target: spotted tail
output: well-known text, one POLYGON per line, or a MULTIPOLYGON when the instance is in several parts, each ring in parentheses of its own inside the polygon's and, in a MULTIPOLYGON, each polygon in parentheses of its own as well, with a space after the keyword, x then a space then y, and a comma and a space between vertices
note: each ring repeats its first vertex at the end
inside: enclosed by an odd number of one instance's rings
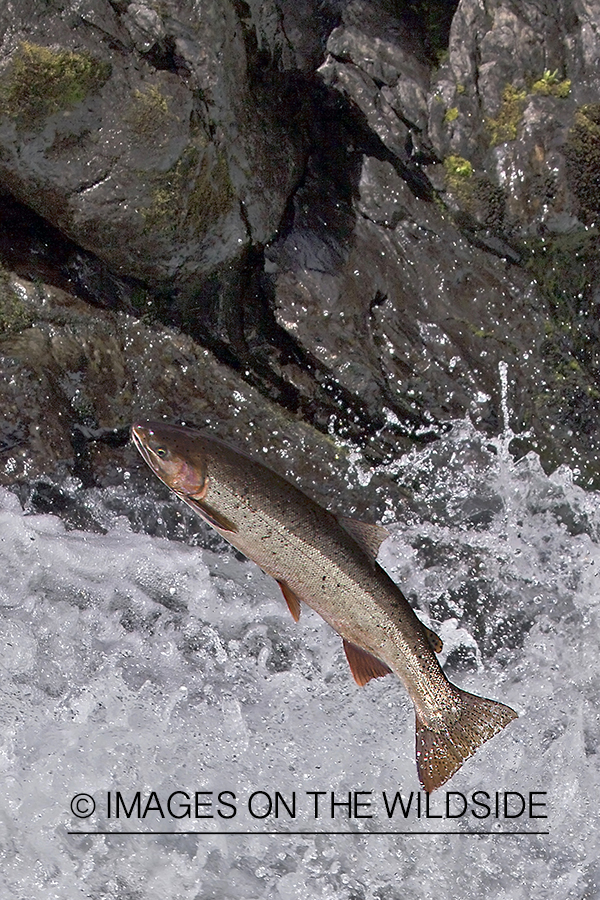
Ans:
POLYGON ((443 785, 480 746, 501 730, 511 721, 517 717, 517 713, 509 707, 496 701, 480 697, 462 690, 452 685, 460 705, 461 712, 457 719, 442 730, 434 731, 423 725, 417 713, 416 720, 416 749, 417 767, 420 781, 426 791, 430 792, 443 785))

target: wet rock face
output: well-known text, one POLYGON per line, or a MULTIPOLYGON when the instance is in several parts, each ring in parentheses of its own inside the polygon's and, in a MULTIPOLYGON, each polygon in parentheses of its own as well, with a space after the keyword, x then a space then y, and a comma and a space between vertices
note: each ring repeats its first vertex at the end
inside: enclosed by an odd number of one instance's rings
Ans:
POLYGON ((429 132, 440 158, 455 156, 469 160, 480 180, 503 189, 504 209, 495 221, 504 228, 530 234, 545 230, 561 232, 575 226, 582 207, 565 166, 569 132, 581 107, 596 101, 599 87, 597 62, 600 46, 597 27, 600 14, 598 3, 560 2, 543 6, 533 3, 517 4, 496 0, 492 3, 470 2, 460 4, 452 23, 448 60, 441 68, 429 101, 429 132))
MULTIPOLYGON (((331 491, 339 493, 352 465, 350 447, 341 447, 263 396, 185 334, 149 321, 142 322, 120 311, 97 310, 62 290, 32 283, 20 278, 0 280, 0 358, 3 376, 0 382, 0 484, 35 484, 42 478, 42 494, 55 489, 41 477, 48 472, 62 480, 73 474, 84 487, 122 483, 124 471, 156 493, 157 484, 128 440, 131 422, 149 419, 182 420, 191 427, 206 428, 301 484, 304 490, 326 504, 331 491)), ((347 512, 358 502, 363 515, 369 498, 349 487, 347 512)))
POLYGON ((262 9, 266 37, 257 36, 247 4, 162 4, 159 11, 151 4, 94 2, 65 5, 61 12, 41 0, 4 9, 0 32, 4 35, 0 51, 0 178, 19 199, 52 221, 80 245, 111 264, 114 270, 159 285, 184 284, 238 257, 250 243, 266 243, 276 231, 289 194, 300 177, 305 153, 302 131, 294 127, 293 89, 271 61, 284 39, 275 10, 262 9))
MULTIPOLYGON (((305 422, 318 449, 333 436, 356 447, 370 465, 395 458, 415 440, 432 440, 454 419, 467 416, 490 435, 505 426, 527 433, 518 452, 534 447, 549 467, 567 459, 596 484, 600 478, 598 443, 600 412, 597 308, 600 261, 596 237, 600 175, 600 78, 597 72, 600 3, 515 4, 507 0, 403 3, 390 0, 223 2, 65 2, 60 6, 33 0, 0 13, 0 188, 35 212, 55 227, 25 249, 16 216, 4 217, 0 256, 6 267, 50 282, 102 307, 143 317, 171 343, 182 335, 230 372, 227 391, 215 393, 225 430, 237 415, 232 393, 250 387, 259 414, 252 419, 258 445, 269 445, 273 412, 305 422)), ((29 348, 50 380, 44 389, 70 428, 57 433, 49 459, 71 458, 74 428, 119 429, 141 410, 185 420, 196 403, 192 390, 172 391, 178 380, 170 365, 123 392, 118 348, 106 355, 111 339, 100 319, 94 353, 58 355, 35 333, 36 304, 22 321, 9 298, 10 352, 2 345, 16 385, 29 348), (77 382, 79 358, 85 370, 87 413, 74 415, 68 385, 77 382)), ((10 395, 6 442, 27 440, 33 425, 21 411, 30 401, 10 395)), ((34 466, 44 469, 40 444, 34 466)), ((67 326, 69 346, 78 342, 67 326)))

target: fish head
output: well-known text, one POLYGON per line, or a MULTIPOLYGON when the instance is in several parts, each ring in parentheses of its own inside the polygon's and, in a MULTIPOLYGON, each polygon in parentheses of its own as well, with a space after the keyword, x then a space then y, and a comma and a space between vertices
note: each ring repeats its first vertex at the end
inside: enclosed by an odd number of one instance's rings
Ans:
POLYGON ((172 490, 184 499, 191 498, 198 500, 203 499, 208 486, 206 457, 195 448, 195 452, 191 453, 187 444, 185 429, 160 423, 146 422, 132 425, 131 432, 132 440, 145 461, 155 474, 172 490))

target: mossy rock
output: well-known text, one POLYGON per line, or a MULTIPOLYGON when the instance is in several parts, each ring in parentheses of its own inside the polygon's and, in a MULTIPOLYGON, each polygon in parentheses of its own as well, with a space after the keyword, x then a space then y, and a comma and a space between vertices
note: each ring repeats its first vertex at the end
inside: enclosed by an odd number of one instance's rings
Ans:
POLYGON ((490 117, 486 119, 486 126, 489 133, 490 145, 493 146, 517 139, 518 129, 526 104, 526 91, 518 89, 511 84, 507 84, 504 89, 501 106, 495 118, 490 117))
MULTIPOLYGON (((556 235, 543 239, 530 239, 524 244, 528 253, 527 269, 531 272, 549 302, 552 313, 551 337, 558 333, 569 336, 570 342, 577 333, 582 333, 580 349, 589 351, 590 343, 584 336, 587 315, 593 301, 593 295, 600 278, 600 247, 597 229, 583 229, 563 235, 556 235)), ((594 340, 591 350, 596 345, 594 340)))
POLYGON ((99 90, 108 79, 111 69, 109 64, 95 59, 85 53, 76 53, 62 49, 56 50, 25 41, 20 43, 8 64, 0 76, 0 113, 14 119, 20 129, 34 129, 40 126, 49 115, 74 107, 90 93, 99 90))
POLYGON ((551 96, 562 99, 566 99, 569 95, 571 90, 571 81, 568 79, 561 79, 558 75, 558 69, 553 72, 549 70, 545 70, 542 76, 533 83, 531 89, 532 93, 536 93, 545 96, 551 96))
POLYGON ((177 126, 178 118, 170 109, 170 98, 164 95, 156 85, 149 85, 144 91, 134 90, 129 108, 125 115, 125 119, 132 130, 134 139, 144 144, 164 141, 168 134, 177 126))
POLYGON ((600 104, 584 105, 576 111, 573 124, 569 132, 564 150, 567 163, 567 173, 569 184, 579 203, 582 217, 586 222, 593 222, 600 212, 600 104))
POLYGON ((486 175, 475 173, 471 162, 459 156, 448 156, 444 162, 444 166, 446 174, 446 190, 451 194, 461 211, 478 224, 490 228, 500 229, 504 221, 506 200, 503 190, 492 182, 486 175))
POLYGON ((6 336, 18 333, 30 327, 33 323, 33 317, 31 311, 21 299, 13 288, 9 274, 0 266, 0 340, 6 336))
POLYGON ((473 175, 473 165, 466 159, 456 155, 450 155, 444 161, 446 189, 457 195, 470 195, 471 187, 470 182, 473 175))
POLYGON ((226 161, 223 155, 211 144, 206 147, 188 146, 174 167, 156 180, 152 196, 152 205, 142 210, 147 230, 159 230, 166 234, 173 234, 182 228, 196 237, 201 237, 231 209, 235 196, 226 161))
POLYGON ((571 427, 589 431, 594 428, 600 414, 600 367, 597 353, 598 339, 598 327, 595 312, 594 294, 600 278, 600 253, 597 230, 593 229, 582 229, 576 232, 542 239, 529 240, 527 244, 530 254, 527 267, 534 276, 549 304, 549 317, 546 323, 546 334, 541 353, 550 376, 546 390, 540 396, 540 404, 559 411, 561 419, 571 427))

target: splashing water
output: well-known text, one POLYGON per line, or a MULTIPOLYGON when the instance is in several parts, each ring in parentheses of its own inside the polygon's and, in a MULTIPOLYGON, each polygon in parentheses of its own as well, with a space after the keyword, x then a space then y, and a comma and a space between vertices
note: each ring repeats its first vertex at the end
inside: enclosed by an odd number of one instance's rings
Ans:
MULTIPOLYGON (((273 581, 221 544, 213 551, 133 532, 128 521, 115 515, 105 534, 69 530, 53 515, 25 515, 13 494, 0 492, 2 727, 0 737, 2 896, 27 897, 287 900, 315 896, 337 900, 403 900, 415 898, 592 898, 600 895, 600 845, 597 822, 600 685, 597 662, 600 553, 600 500, 575 486, 567 466, 546 477, 534 453, 514 463, 508 453, 509 411, 506 403, 503 436, 492 442, 460 422, 449 436, 405 456, 388 470, 411 499, 388 513, 392 532, 379 558, 445 642, 442 660, 451 679, 466 689, 505 701, 521 716, 466 763, 447 787, 455 792, 545 792, 547 819, 530 821, 387 818, 380 796, 416 792, 413 709, 399 681, 391 676, 358 689, 349 676, 339 637, 308 609, 295 626, 273 581), (200 812, 213 818, 162 818, 156 807, 177 790, 202 793, 200 812), (142 804, 156 792, 145 819, 108 816, 106 795, 120 790, 129 807, 138 790, 142 804), (372 818, 356 818, 340 805, 331 818, 330 794, 347 801, 348 791, 362 791, 372 818), (261 816, 277 790, 288 801, 297 792, 297 815, 261 816), (360 831, 341 835, 219 835, 217 831, 360 831), (71 814, 71 798, 86 793, 95 799, 97 810, 85 820, 71 814), (69 836, 82 830, 155 830, 159 836, 69 836), (543 835, 475 836, 468 831, 505 831, 517 828, 550 832, 543 835), (222 818, 230 809, 218 801, 219 791, 236 794, 236 817, 222 818), (310 791, 325 791, 320 818, 314 819, 310 791), (437 835, 377 835, 384 830, 445 832, 437 835), (257 791, 254 814, 246 800, 257 791), (202 830, 202 835, 167 834, 202 830)), ((141 497, 130 500, 146 516, 141 497)))

